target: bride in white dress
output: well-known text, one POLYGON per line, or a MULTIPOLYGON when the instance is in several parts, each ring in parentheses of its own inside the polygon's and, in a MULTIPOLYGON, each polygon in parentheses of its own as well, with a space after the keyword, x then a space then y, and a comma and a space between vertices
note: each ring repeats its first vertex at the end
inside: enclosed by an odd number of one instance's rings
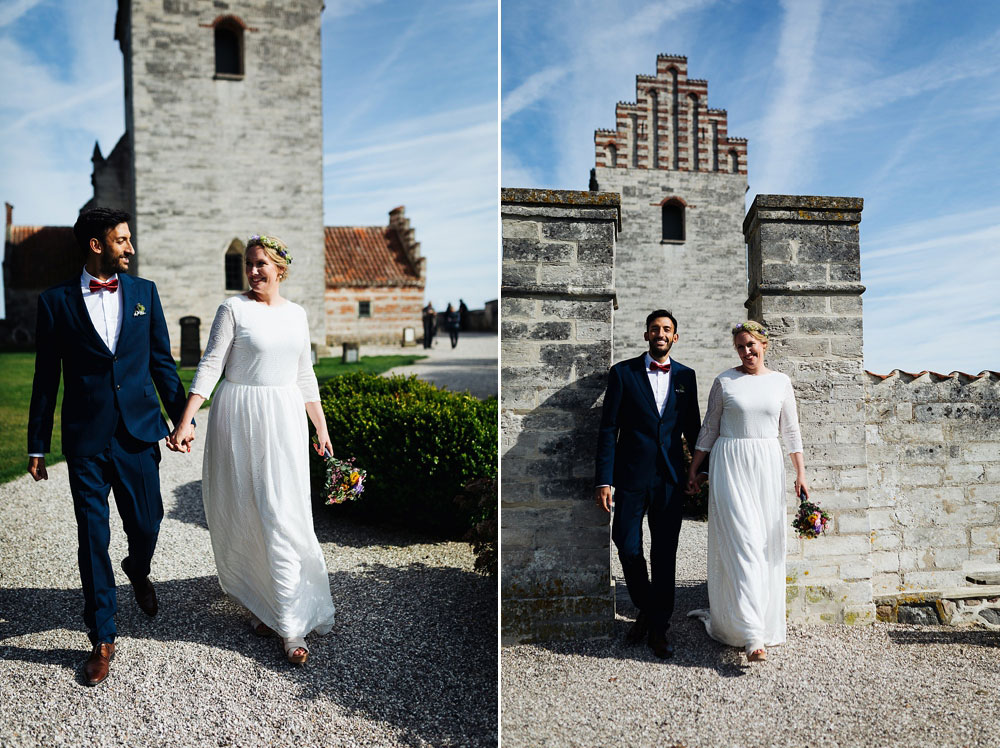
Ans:
POLYGON ((688 480, 688 493, 698 490, 698 468, 711 450, 709 468, 708 584, 709 610, 693 610, 688 615, 702 619, 710 636, 727 645, 745 648, 749 661, 765 661, 767 647, 785 642, 785 585, 786 523, 785 475, 779 432, 796 470, 795 493, 804 490, 808 496, 794 392, 788 375, 765 368, 763 361, 768 339, 765 330, 755 322, 745 322, 733 328, 733 343, 743 365, 719 374, 711 388, 706 415, 696 443, 688 480))
POLYGON ((313 527, 309 485, 307 413, 317 431, 317 452, 332 449, 310 356, 310 339, 305 310, 280 296, 279 285, 287 276, 291 256, 280 239, 254 235, 248 243, 244 263, 251 291, 227 299, 218 308, 206 348, 190 390, 182 426, 170 436, 175 445, 188 450, 195 433, 190 420, 225 372, 210 408, 204 457, 202 494, 221 588, 251 612, 251 626, 258 635, 279 634, 290 662, 303 665, 309 656, 304 636, 311 632, 328 633, 335 619, 325 561, 313 527))

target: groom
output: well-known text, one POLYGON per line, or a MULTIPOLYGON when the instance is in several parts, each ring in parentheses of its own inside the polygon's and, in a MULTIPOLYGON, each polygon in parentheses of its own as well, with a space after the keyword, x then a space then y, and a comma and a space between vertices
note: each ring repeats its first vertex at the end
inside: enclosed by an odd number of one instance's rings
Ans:
POLYGON ((669 658, 675 652, 665 636, 674 605, 676 556, 686 478, 681 440, 682 434, 692 450, 701 429, 695 371, 669 358, 669 351, 678 338, 676 318, 668 311, 660 309, 647 315, 644 337, 649 350, 641 356, 615 364, 609 373, 597 446, 595 490, 596 503, 607 512, 611 512, 613 486, 615 490, 612 538, 618 550, 628 592, 639 613, 627 636, 628 643, 637 644, 645 636, 656 657, 669 658), (647 512, 651 538, 650 577, 643 554, 642 519, 647 512))
POLYGON ((98 208, 83 212, 74 226, 74 236, 85 257, 82 274, 41 293, 38 303, 35 368, 28 426, 28 471, 36 481, 48 479, 44 453, 49 452, 60 372, 63 378, 62 449, 66 457, 78 529, 78 557, 85 603, 83 614, 93 648, 84 668, 85 683, 95 685, 106 679, 115 648, 116 587, 108 548, 110 539, 108 495, 113 492, 128 541, 128 555, 120 564, 130 581, 139 607, 149 616, 155 616, 159 605, 148 575, 163 513, 159 484, 159 440, 169 433, 157 397, 157 391, 175 423, 183 410, 186 397, 170 351, 168 332, 154 283, 125 274, 134 255, 127 212, 98 208))

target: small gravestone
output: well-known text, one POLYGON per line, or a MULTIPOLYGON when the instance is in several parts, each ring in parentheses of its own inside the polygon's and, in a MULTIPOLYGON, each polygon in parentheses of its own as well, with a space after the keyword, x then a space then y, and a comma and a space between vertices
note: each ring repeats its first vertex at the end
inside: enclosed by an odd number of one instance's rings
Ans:
POLYGON ((412 327, 404 327, 401 345, 404 347, 415 346, 416 342, 415 329, 412 327))
POLYGON ((200 318, 193 316, 185 316, 180 319, 181 333, 180 347, 181 359, 180 366, 185 367, 197 366, 201 358, 200 337, 200 318))
POLYGON ((342 363, 357 363, 359 360, 359 344, 355 342, 344 342, 342 345, 342 363))

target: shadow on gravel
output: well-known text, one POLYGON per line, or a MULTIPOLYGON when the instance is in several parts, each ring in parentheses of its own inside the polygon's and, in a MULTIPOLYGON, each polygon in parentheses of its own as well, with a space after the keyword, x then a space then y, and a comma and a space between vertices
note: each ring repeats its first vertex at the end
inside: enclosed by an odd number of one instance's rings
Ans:
POLYGON ((198 480, 181 485, 173 490, 173 504, 167 514, 167 518, 194 525, 208 530, 202 498, 202 482, 198 480))
MULTIPOLYGON (((129 585, 118 586, 118 633, 125 646, 140 647, 143 638, 163 642, 190 642, 252 659, 286 679, 302 700, 325 699, 374 720, 385 721, 405 731, 412 742, 439 745, 495 746, 497 738, 496 581, 457 568, 414 564, 398 568, 373 563, 358 573, 335 573, 330 578, 338 621, 330 635, 310 638, 310 663, 302 669, 288 665, 277 639, 261 639, 250 633, 246 611, 222 594, 215 576, 157 582, 160 615, 149 620, 136 608, 129 585)), ((0 590, 0 654, 5 659, 79 669, 90 648, 81 622, 82 596, 79 590, 21 588, 0 590), (80 630, 80 650, 48 650, 4 645, 5 639, 67 628, 80 630)))
POLYGON ((534 645, 558 654, 618 660, 623 663, 644 662, 665 667, 686 667, 713 670, 723 679, 745 676, 750 670, 739 649, 723 645, 709 638, 702 623, 685 615, 692 609, 708 607, 707 582, 680 582, 676 589, 675 608, 667 638, 675 646, 675 656, 667 660, 659 660, 644 642, 634 646, 628 645, 624 639, 633 622, 636 612, 628 597, 624 582, 620 581, 616 586, 616 610, 627 619, 616 619, 612 638, 599 640, 541 642, 534 645))
POLYGON ((942 629, 936 628, 932 630, 901 630, 889 629, 888 636, 895 644, 912 645, 940 644, 978 646, 1000 648, 1000 632, 977 629, 942 629))

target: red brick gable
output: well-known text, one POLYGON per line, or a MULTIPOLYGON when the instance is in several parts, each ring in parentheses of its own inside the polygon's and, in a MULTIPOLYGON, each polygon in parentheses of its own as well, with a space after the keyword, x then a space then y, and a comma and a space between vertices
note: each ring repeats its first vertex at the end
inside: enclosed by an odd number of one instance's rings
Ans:
POLYGON ((325 228, 325 275, 327 288, 343 286, 424 286, 419 271, 410 262, 398 233, 392 228, 383 226, 367 227, 329 227, 325 228))
POLYGON ((10 240, 5 249, 6 280, 9 287, 19 289, 44 289, 80 274, 83 264, 83 259, 76 246, 72 227, 58 226, 25 226, 11 225, 10 229, 10 240))

